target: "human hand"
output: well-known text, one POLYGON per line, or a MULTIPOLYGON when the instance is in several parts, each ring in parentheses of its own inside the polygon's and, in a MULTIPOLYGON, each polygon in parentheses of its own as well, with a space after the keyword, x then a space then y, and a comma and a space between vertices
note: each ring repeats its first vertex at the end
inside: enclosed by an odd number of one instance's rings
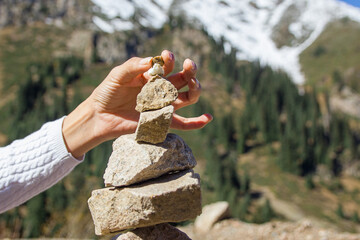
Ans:
MULTIPOLYGON (((142 87, 150 78, 146 71, 151 68, 151 57, 147 58, 139 58, 135 57, 130 59, 123 64, 114 68, 105 79, 82 104, 66 117, 64 121, 63 132, 64 138, 69 151, 75 156, 80 156, 89 150, 102 142, 115 138, 121 135, 134 132, 136 128, 139 117, 139 113, 135 110, 136 102, 136 98, 142 87)), ((179 93, 179 97, 173 104, 175 110, 196 103, 199 98, 201 90, 200 84, 196 79, 196 65, 193 61, 186 59, 183 64, 183 70, 167 77, 174 85, 178 90, 188 85, 189 91, 179 93)), ((190 118, 185 118, 178 115, 174 114, 171 126, 173 128, 185 130, 196 129, 203 127, 213 119, 208 113, 198 117, 190 118)), ((166 76, 173 70, 175 61, 174 56, 171 52, 164 50, 161 55, 164 61, 164 71, 166 76)))

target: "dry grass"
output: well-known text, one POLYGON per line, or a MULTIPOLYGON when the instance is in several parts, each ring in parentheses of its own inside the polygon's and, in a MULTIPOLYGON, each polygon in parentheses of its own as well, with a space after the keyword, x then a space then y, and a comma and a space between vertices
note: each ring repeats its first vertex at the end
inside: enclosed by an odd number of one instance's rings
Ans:
POLYGON ((261 192, 275 205, 274 209, 280 214, 290 220, 294 220, 302 216, 306 218, 310 218, 319 225, 335 227, 339 229, 352 232, 357 231, 357 224, 349 220, 354 212, 360 210, 360 194, 356 194, 360 189, 360 182, 358 179, 346 177, 340 178, 340 180, 345 189, 337 191, 331 190, 328 186, 320 181, 315 181, 316 188, 312 190, 306 188, 305 178, 284 172, 277 166, 276 161, 278 144, 274 144, 270 146, 259 147, 246 154, 240 155, 239 160, 239 171, 241 175, 246 170, 252 179, 252 190, 261 192), (336 215, 336 210, 339 202, 342 204, 344 213, 348 219, 342 219, 336 215), (280 208, 286 209, 286 215, 280 208))
MULTIPOLYGON (((329 90, 335 83, 333 77, 334 72, 337 71, 344 77, 348 71, 355 68, 360 68, 359 62, 360 46, 360 24, 345 19, 336 22, 330 23, 325 30, 313 44, 300 55, 300 63, 307 79, 308 83, 322 87, 329 90)), ((359 79, 349 79, 347 83, 348 84, 355 87, 359 85, 352 81, 359 81, 359 79)), ((354 89, 359 93, 360 89, 354 89)))

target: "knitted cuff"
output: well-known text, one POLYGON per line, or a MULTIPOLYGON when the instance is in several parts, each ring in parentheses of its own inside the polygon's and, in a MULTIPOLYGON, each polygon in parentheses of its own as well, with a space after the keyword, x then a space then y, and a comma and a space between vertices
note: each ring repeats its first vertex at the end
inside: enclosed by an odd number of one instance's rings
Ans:
POLYGON ((72 163, 76 165, 80 162, 84 160, 85 156, 85 154, 81 157, 79 159, 75 158, 72 154, 68 152, 63 136, 62 131, 63 122, 66 116, 63 116, 63 117, 57 120, 56 120, 52 123, 54 127, 48 130, 50 130, 48 133, 49 139, 53 142, 54 146, 54 150, 57 154, 59 157, 68 159, 69 163, 72 163))

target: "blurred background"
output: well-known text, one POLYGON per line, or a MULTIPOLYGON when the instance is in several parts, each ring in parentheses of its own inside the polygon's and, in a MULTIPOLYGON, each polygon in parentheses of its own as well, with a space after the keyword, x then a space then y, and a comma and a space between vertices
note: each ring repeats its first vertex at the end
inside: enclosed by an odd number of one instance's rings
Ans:
MULTIPOLYGON (((232 217, 248 223, 263 223, 275 220, 294 221, 309 219, 316 225, 347 232, 360 232, 360 8, 338 0, 206 0, 168 0, 53 0, 1 0, 0 8, 0 146, 3 146, 40 128, 43 123, 66 115, 91 93, 113 67, 133 56, 157 56, 164 48, 173 51, 176 58, 175 72, 181 70, 183 61, 191 57, 198 65, 198 77, 204 90, 198 104, 179 111, 186 116, 194 116, 207 112, 213 114, 215 120, 204 129, 188 132, 176 132, 190 145, 198 162, 196 169, 202 177, 203 204, 224 200, 229 202, 232 217)), ((50 189, 17 208, 0 215, 0 238, 30 238, 37 237, 78 238, 95 238, 93 224, 87 204, 91 191, 104 186, 102 177, 111 151, 111 141, 99 146, 87 154, 86 159, 67 177, 50 189)))

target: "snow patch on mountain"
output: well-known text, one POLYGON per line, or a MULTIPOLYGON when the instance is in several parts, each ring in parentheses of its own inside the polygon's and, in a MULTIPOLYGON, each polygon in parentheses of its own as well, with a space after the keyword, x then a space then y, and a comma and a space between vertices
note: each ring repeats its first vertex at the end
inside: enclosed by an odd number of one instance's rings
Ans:
POLYGON ((184 13, 189 21, 200 22, 212 37, 218 40, 223 37, 226 42, 225 49, 231 49, 230 45, 238 50, 238 60, 258 60, 263 64, 268 64, 274 68, 281 69, 288 73, 296 83, 301 84, 305 79, 299 61, 299 55, 317 39, 328 23, 336 19, 347 17, 360 23, 360 10, 345 3, 334 0, 247 0, 240 1, 236 0, 209 0, 205 1, 195 0, 178 1, 160 0, 92 0, 104 17, 94 16, 93 21, 101 30, 108 32, 130 30, 133 26, 134 15, 141 25, 146 27, 161 28, 169 19, 169 13, 184 13), (295 41, 289 46, 277 47, 272 37, 274 30, 284 19, 285 14, 289 14, 291 8, 298 9, 299 16, 294 16, 294 21, 287 19, 289 26, 289 32, 297 39, 304 39, 301 41, 295 41))

